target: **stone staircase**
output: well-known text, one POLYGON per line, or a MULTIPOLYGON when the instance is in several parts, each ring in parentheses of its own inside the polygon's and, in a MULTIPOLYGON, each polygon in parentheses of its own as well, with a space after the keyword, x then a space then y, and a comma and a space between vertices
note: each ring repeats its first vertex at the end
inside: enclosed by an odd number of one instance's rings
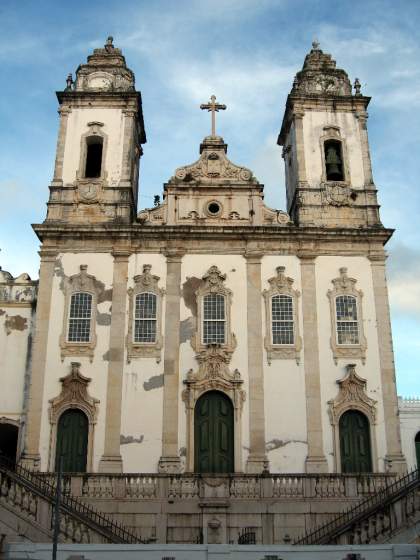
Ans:
MULTIPOLYGON (((10 462, 4 458, 0 458, 0 539, 4 542, 8 540, 28 540, 32 542, 52 542, 53 515, 56 496, 56 490, 55 483, 49 478, 44 477, 35 472, 10 462)), ((65 491, 62 495, 60 503, 60 520, 59 541, 69 543, 101 543, 134 544, 145 542, 133 531, 129 530, 114 520, 111 515, 104 514, 65 491)))
POLYGON ((420 483, 419 472, 417 469, 399 478, 382 489, 339 514, 332 520, 306 532, 302 537, 296 539, 293 544, 298 545, 320 545, 347 544, 354 545, 375 544, 393 542, 418 542, 419 536, 418 530, 420 521, 420 483))

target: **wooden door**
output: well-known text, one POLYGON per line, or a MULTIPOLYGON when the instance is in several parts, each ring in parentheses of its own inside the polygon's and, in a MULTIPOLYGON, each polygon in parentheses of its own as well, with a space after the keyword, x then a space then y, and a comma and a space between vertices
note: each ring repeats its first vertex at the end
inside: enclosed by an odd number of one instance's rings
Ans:
POLYGON ((88 425, 88 420, 85 414, 81 411, 77 409, 72 409, 63 413, 60 417, 58 424, 55 469, 58 470, 59 461, 59 457, 62 456, 62 468, 63 472, 85 472, 87 463, 88 425))
POLYGON ((415 437, 415 448, 416 452, 417 468, 420 469, 420 432, 418 432, 415 437))
POLYGON ((339 422, 340 442, 341 464, 341 469, 343 473, 372 472, 372 466, 369 422, 367 418, 362 412, 351 410, 344 413, 341 417, 339 422))
POLYGON ((195 408, 195 471, 202 473, 229 473, 234 472, 234 432, 233 409, 232 403, 228 397, 222 393, 215 391, 211 391, 203 395, 197 402, 195 408))

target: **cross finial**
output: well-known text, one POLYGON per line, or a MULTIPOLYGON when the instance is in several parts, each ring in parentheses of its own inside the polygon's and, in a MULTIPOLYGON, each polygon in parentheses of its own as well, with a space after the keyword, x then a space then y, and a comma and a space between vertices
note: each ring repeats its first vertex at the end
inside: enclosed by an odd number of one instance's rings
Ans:
POLYGON ((201 104, 200 107, 203 110, 207 110, 211 112, 212 132, 211 134, 213 137, 216 136, 215 123, 215 113, 219 111, 220 110, 226 110, 226 105, 222 104, 216 103, 216 96, 212 95, 208 104, 201 104))
POLYGON ((315 50, 319 50, 320 44, 317 38, 313 38, 315 39, 312 42, 312 49, 315 50))

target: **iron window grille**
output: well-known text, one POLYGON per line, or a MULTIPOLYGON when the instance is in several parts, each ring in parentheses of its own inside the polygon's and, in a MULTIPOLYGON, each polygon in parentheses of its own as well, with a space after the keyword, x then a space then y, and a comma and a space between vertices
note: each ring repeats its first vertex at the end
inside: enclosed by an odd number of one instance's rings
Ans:
POLYGON ((337 344, 342 345, 359 345, 359 331, 357 307, 357 300, 355 296, 343 295, 336 297, 336 314, 337 336, 337 344))
POLYGON ((203 344, 225 344, 226 321, 225 300, 224 295, 211 293, 204 296, 203 301, 203 344))
POLYGON ((273 345, 294 345, 294 329, 293 306, 293 298, 286 295, 274 295, 271 300, 272 330, 272 341, 273 345))
POLYGON ((92 295, 85 292, 77 292, 72 294, 70 302, 68 336, 68 342, 72 342, 81 343, 90 342, 91 330, 92 304, 92 295))
POLYGON ((134 333, 134 343, 156 343, 157 323, 157 300, 156 295, 148 292, 144 292, 137 295, 135 299, 135 310, 134 333))

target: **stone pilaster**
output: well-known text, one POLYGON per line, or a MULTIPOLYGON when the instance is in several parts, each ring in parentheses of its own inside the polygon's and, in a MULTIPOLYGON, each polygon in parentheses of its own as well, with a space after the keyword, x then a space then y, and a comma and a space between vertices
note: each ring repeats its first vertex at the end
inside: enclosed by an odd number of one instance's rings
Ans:
POLYGON ((385 458, 387 470, 402 473, 406 471, 407 467, 405 458, 402 453, 399 414, 398 409, 393 348, 389 304, 385 267, 386 255, 370 255, 377 326, 380 365, 386 441, 387 452, 385 458))
POLYGON ((122 472, 123 466, 120 451, 121 417, 122 394, 126 321, 128 266, 129 252, 123 251, 114 251, 113 289, 112 296, 112 307, 109 348, 109 357, 107 383, 107 392, 105 426, 105 438, 104 453, 99 464, 99 472, 122 472))
POLYGON ((367 120, 368 116, 366 112, 357 114, 359 126, 361 145, 363 166, 364 178, 364 182, 366 187, 374 187, 370 154, 368 137, 367 124, 367 120))
POLYGON ((162 455, 159 461, 159 472, 180 472, 180 463, 178 437, 179 380, 179 356, 180 338, 179 334, 180 316, 181 276, 182 252, 168 250, 166 254, 167 264, 164 345, 164 375, 163 408, 162 449, 162 455))
POLYGON ((60 117, 59 133, 58 135, 56 153, 55 166, 54 171, 53 184, 58 185, 62 184, 63 174, 63 167, 64 157, 65 143, 67 131, 68 117, 72 109, 66 107, 62 107, 59 109, 60 117))
POLYGON ((125 121, 124 128, 123 149, 122 160, 121 181, 125 182, 130 183, 131 179, 132 171, 133 138, 133 127, 135 119, 135 112, 131 110, 125 110, 124 113, 125 121))
POLYGON ((319 339, 317 313, 316 274, 315 273, 315 258, 311 255, 299 255, 301 264, 303 329, 305 381, 307 428, 308 454, 306 460, 306 473, 313 473, 328 472, 328 465, 324 453, 321 411, 320 373, 319 356, 319 339))
POLYGON ((306 168, 304 148, 305 145, 303 131, 303 121, 304 111, 295 111, 293 115, 294 119, 296 145, 296 154, 298 170, 298 186, 307 186, 307 181, 306 168))
POLYGON ((248 355, 249 401, 250 450, 247 462, 247 472, 254 473, 260 473, 269 468, 265 449, 265 419, 264 396, 263 353, 262 320, 262 297, 261 274, 261 254, 249 252, 245 254, 247 266, 247 319, 248 355))
POLYGON ((48 336, 55 262, 57 257, 57 252, 43 249, 40 252, 41 259, 40 266, 36 324, 32 360, 32 366, 26 422, 25 443, 21 461, 26 466, 36 470, 40 469, 40 436, 43 407, 43 397, 47 355, 48 336))

